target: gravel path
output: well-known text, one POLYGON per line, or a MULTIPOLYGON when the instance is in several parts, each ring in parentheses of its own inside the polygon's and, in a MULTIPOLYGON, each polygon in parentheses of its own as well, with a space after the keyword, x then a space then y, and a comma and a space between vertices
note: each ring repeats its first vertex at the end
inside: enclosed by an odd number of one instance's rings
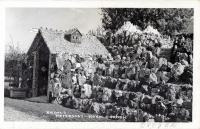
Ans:
POLYGON ((47 121, 36 116, 31 115, 27 113, 16 110, 11 107, 5 106, 4 107, 4 120, 7 121, 25 121, 40 122, 44 122, 47 121))

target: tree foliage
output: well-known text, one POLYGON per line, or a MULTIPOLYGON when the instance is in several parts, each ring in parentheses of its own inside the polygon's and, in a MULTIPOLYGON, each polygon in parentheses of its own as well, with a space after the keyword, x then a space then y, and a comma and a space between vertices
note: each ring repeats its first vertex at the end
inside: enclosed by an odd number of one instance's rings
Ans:
POLYGON ((101 35, 103 35, 104 31, 105 31, 104 28, 103 28, 100 26, 99 26, 95 29, 97 30, 94 30, 90 29, 87 34, 90 35, 96 36, 101 35))
POLYGON ((16 81, 19 72, 20 72, 18 68, 20 64, 21 65, 24 61, 25 63, 26 55, 23 49, 22 48, 18 43, 15 45, 14 44, 11 36, 11 41, 7 43, 6 42, 5 57, 5 76, 14 77, 16 81))
POLYGON ((16 60, 21 62, 22 61, 25 59, 25 52, 22 48, 18 43, 15 45, 14 45, 12 37, 10 36, 11 37, 11 41, 6 43, 5 56, 5 60, 7 61, 12 60, 16 60))
POLYGON ((176 31, 180 31, 185 28, 190 20, 189 20, 193 15, 195 10, 187 8, 103 8, 101 9, 102 19, 102 24, 104 28, 104 29, 109 30, 114 33, 115 33, 117 29, 123 25, 125 21, 129 21, 133 24, 138 26, 143 30, 149 25, 153 26, 155 28, 160 32, 163 34, 173 35, 176 31))

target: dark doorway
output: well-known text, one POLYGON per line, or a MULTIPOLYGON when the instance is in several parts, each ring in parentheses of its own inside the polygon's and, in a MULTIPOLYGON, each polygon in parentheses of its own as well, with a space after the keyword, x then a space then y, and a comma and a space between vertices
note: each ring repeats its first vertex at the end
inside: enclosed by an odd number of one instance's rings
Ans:
POLYGON ((47 95, 47 91, 48 79, 48 63, 45 61, 40 60, 39 62, 38 77, 38 96, 45 95, 47 95))
POLYGON ((48 80, 48 76, 49 62, 49 51, 45 44, 44 44, 40 46, 39 53, 38 73, 38 96, 47 95, 48 80))

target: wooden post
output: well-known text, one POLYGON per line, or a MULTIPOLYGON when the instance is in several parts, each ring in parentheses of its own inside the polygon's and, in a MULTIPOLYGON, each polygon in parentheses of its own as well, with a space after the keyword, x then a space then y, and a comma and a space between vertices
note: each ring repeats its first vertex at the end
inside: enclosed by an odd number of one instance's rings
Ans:
POLYGON ((39 66, 38 58, 39 56, 37 51, 33 52, 34 56, 33 65, 33 74, 32 89, 32 97, 37 97, 38 95, 38 64, 39 66))
POLYGON ((19 63, 18 66, 18 88, 21 88, 22 74, 22 63, 19 63))
POLYGON ((48 79, 47 92, 47 98, 49 102, 49 92, 51 91, 48 91, 52 88, 50 88, 51 84, 50 84, 51 70, 51 60, 52 56, 50 52, 49 55, 49 60, 48 73, 48 79))

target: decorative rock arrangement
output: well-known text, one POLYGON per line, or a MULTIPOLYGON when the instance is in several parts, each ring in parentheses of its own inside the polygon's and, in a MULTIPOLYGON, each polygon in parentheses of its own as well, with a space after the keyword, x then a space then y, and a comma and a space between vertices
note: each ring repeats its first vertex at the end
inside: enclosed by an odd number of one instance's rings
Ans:
MULTIPOLYGON (((155 121, 167 121, 172 119, 184 109, 189 113, 188 119, 191 119, 192 115, 191 111, 192 97, 191 93, 187 93, 188 91, 192 91, 192 87, 189 85, 171 86, 168 84, 161 83, 165 80, 166 82, 171 78, 179 77, 183 74, 185 66, 178 63, 172 64, 164 59, 162 58, 156 60, 156 63, 152 63, 152 68, 142 68, 139 66, 130 65, 133 67, 119 66, 118 68, 113 61, 109 66, 109 59, 97 56, 95 57, 84 58, 84 61, 77 63, 78 55, 69 55, 69 60, 62 60, 66 63, 60 63, 63 65, 56 65, 60 68, 56 70, 52 70, 51 76, 52 86, 54 90, 53 92, 59 103, 67 107, 76 109, 81 111, 99 115, 110 118, 110 117, 123 119, 126 121, 134 121, 141 122, 146 121, 153 116, 155 119, 155 121), (116 72, 116 76, 114 75, 116 66, 118 70, 127 72, 122 73, 116 72), (140 69, 138 70, 133 70, 132 74, 128 73, 131 71, 130 68, 140 69), (70 79, 66 82, 71 82, 72 85, 65 83, 66 78, 70 79), (181 110, 175 111, 174 107, 177 107, 181 110), (99 63, 99 58, 104 61, 101 63, 99 63), (64 84, 67 87, 62 88, 64 84), (68 71, 69 73, 65 72, 68 71)), ((186 116, 183 114, 181 118, 182 119, 186 116)), ((56 64, 59 64, 58 60, 56 64)))

